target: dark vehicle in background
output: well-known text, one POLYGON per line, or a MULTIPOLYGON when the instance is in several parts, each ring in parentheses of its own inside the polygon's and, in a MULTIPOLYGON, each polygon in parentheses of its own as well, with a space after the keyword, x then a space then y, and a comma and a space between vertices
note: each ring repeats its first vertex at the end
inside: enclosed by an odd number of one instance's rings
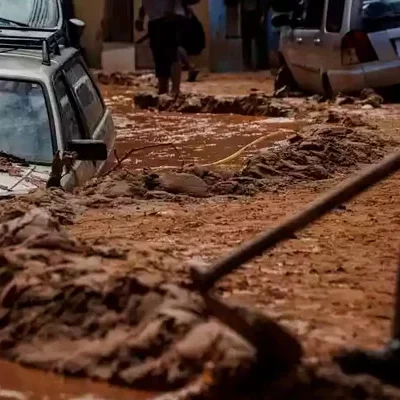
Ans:
MULTIPOLYGON (((289 0, 285 1, 297 5, 297 13, 288 13, 286 17, 275 18, 276 26, 281 27, 280 53, 286 72, 301 89, 313 92, 324 92, 328 94, 340 92, 356 92, 366 88, 380 89, 400 85, 400 0, 308 0, 304 2, 289 0), (303 8, 297 4, 303 4, 303 8)), ((277 8, 283 10, 284 0, 280 0, 277 8)))

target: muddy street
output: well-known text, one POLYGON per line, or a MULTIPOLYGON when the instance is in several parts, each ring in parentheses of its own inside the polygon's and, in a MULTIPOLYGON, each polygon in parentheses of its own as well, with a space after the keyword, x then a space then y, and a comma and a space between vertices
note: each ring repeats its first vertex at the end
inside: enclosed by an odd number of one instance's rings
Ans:
MULTIPOLYGON (((209 263, 297 211, 359 169, 377 161, 400 146, 400 105, 391 104, 365 109, 359 104, 321 103, 309 98, 284 99, 294 112, 285 117, 148 110, 135 108, 134 95, 139 90, 154 90, 151 76, 134 83, 101 81, 101 87, 118 133, 116 147, 119 158, 130 149, 162 144, 166 146, 132 152, 108 177, 97 179, 70 195, 55 191, 37 193, 20 200, 12 200, 0 212, 1 265, 0 270, 0 352, 7 361, 0 362, 0 398, 25 399, 95 399, 156 398, 154 391, 176 390, 195 384, 231 377, 245 385, 253 374, 254 351, 247 341, 208 314, 201 298, 187 289, 189 265, 209 263), (72 377, 65 378, 18 366, 8 361, 72 377), (136 392, 85 378, 145 390, 136 392)), ((300 340, 303 346, 305 369, 282 388, 271 388, 271 398, 292 398, 297 391, 305 398, 342 398, 358 398, 353 389, 357 384, 332 370, 331 355, 348 345, 378 348, 389 340, 395 289, 395 274, 400 248, 400 177, 398 173, 350 203, 340 207, 316 223, 219 282, 217 292, 225 301, 254 306, 300 340), (326 393, 317 392, 321 384, 326 393)), ((211 96, 245 96, 260 91, 271 94, 272 82, 260 74, 207 76, 197 83, 184 85, 184 92, 211 96)), ((374 399, 400 399, 399 393, 363 378, 359 384, 374 399)))
MULTIPOLYGON (((365 345, 372 347, 384 344, 389 333, 394 278, 400 239, 400 204, 398 193, 399 177, 395 176, 347 206, 337 211, 288 242, 221 283, 222 294, 227 297, 235 297, 254 303, 291 327, 306 341, 309 356, 326 356, 340 345, 365 345)), ((86 213, 72 228, 77 235, 87 240, 96 240, 101 236, 111 243, 129 247, 130 243, 141 241, 151 242, 155 248, 173 255, 177 260, 176 275, 186 274, 185 263, 193 259, 212 260, 288 215, 299 210, 325 190, 337 183, 340 178, 331 179, 283 188, 251 198, 215 199, 199 204, 154 204, 152 209, 141 210, 141 206, 123 208, 112 212, 95 210, 86 213)), ((227 156, 258 137, 281 130, 283 141, 286 130, 297 130, 308 123, 303 119, 292 120, 228 115, 200 115, 139 112, 127 112, 132 106, 128 96, 122 94, 126 88, 116 88, 118 94, 126 99, 123 106, 110 101, 116 116, 116 124, 120 132, 118 147, 120 151, 149 142, 174 142, 182 149, 182 154, 188 163, 207 163, 227 156)), ((381 137, 399 140, 400 128, 396 121, 400 108, 396 105, 388 105, 383 109, 364 112, 354 107, 342 108, 340 113, 361 114, 367 123, 377 126, 381 137)), ((163 168, 168 165, 177 165, 172 150, 162 151, 151 151, 147 159, 145 153, 132 162, 134 167, 150 166, 163 168)), ((245 152, 228 167, 236 166, 269 143, 261 143, 245 152)), ((105 90, 108 95, 114 88, 107 86, 105 90)))

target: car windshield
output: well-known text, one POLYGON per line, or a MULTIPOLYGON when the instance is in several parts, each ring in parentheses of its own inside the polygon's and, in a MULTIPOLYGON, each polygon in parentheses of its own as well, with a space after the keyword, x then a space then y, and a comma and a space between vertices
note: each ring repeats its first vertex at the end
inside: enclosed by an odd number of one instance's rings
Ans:
POLYGON ((22 158, 29 162, 41 164, 51 164, 53 157, 53 150, 51 136, 50 122, 44 94, 42 87, 38 83, 6 80, 0 80, 0 151, 22 158))
POLYGON ((0 0, 0 27, 30 27, 36 29, 53 29, 57 27, 60 14, 57 0, 0 0))

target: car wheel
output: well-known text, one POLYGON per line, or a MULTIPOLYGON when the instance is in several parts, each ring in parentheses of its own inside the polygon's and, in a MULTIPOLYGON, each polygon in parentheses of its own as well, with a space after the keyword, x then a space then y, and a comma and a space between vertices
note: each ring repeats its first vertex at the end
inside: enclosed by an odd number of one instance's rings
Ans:
POLYGON ((334 93, 331 85, 329 79, 328 75, 325 72, 322 76, 322 83, 324 95, 325 98, 331 99, 334 95, 334 93))
POLYGON ((278 70, 278 72, 275 77, 274 88, 275 92, 276 92, 286 87, 289 90, 297 90, 298 88, 297 82, 295 80, 289 68, 285 65, 278 70))

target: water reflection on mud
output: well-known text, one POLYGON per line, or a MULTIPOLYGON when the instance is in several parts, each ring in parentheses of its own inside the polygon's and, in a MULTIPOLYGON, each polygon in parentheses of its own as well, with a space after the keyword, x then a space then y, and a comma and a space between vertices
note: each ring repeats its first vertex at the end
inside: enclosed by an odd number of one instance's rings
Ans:
MULTIPOLYGON (((118 154, 122 154, 133 147, 135 148, 166 142, 173 142, 179 151, 181 158, 177 157, 176 153, 172 147, 159 148, 155 150, 148 150, 133 154, 127 161, 131 168, 180 166, 181 162, 206 164, 225 158, 259 137, 282 130, 282 140, 286 137, 288 130, 298 129, 299 122, 286 118, 268 118, 236 115, 180 114, 141 111, 134 108, 132 91, 107 85, 107 104, 112 108, 115 124, 118 132, 117 147, 118 154)), ((268 139, 249 149, 234 161, 241 165, 243 160, 261 148, 268 146, 268 139)))
POLYGON ((104 383, 97 383, 84 379, 80 380, 67 378, 50 374, 35 370, 26 369, 15 364, 0 361, 0 399, 25 400, 91 400, 99 399, 110 400, 145 400, 157 397, 153 394, 144 392, 140 392, 108 385, 104 383))

